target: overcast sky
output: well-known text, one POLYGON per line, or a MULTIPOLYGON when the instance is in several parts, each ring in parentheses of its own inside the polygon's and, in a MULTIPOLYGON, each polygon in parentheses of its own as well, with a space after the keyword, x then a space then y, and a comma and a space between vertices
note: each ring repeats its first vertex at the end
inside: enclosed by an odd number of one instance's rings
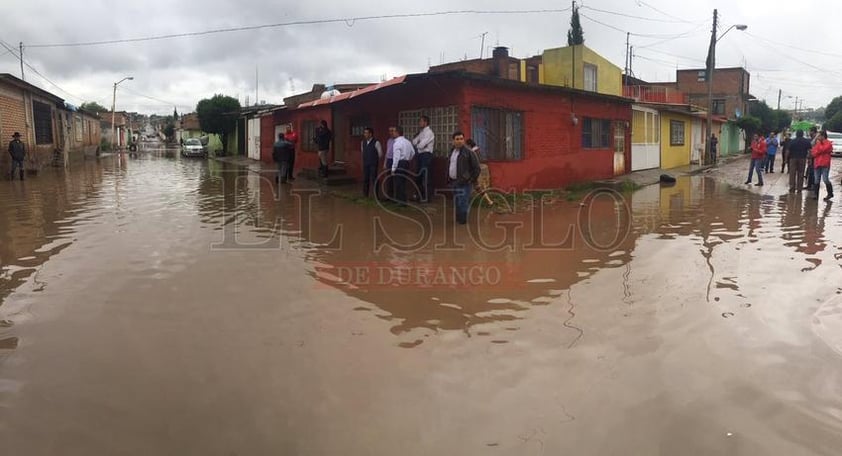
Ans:
MULTIPOLYGON (((37 45, 133 38, 296 21, 472 9, 491 10, 563 9, 571 5, 555 1, 431 0, 424 2, 383 2, 231 0, 150 0, 142 2, 30 0, 5 0, 7 14, 0 20, 0 40, 15 47, 23 41, 25 61, 62 89, 58 89, 25 67, 26 79, 78 105, 83 101, 96 101, 110 108, 112 83, 128 75, 136 79, 120 84, 117 109, 151 113, 171 113, 174 104, 181 113, 194 110, 197 101, 218 92, 255 102, 256 72, 259 72, 259 100, 280 104, 284 96, 309 90, 313 83, 379 82, 384 77, 427 71, 428 64, 479 57, 482 33, 486 32, 486 52, 497 43, 510 47, 514 57, 527 57, 547 48, 565 46, 571 12, 520 14, 469 14, 369 20, 291 26, 142 42, 76 47, 33 47, 37 45)), ((649 81, 674 81, 676 68, 704 68, 713 10, 719 8, 723 33, 730 24, 748 24, 747 32, 732 30, 718 42, 717 67, 746 66, 751 73, 751 92, 776 107, 779 89, 783 90, 782 108, 792 108, 796 97, 806 100, 803 107, 820 107, 842 92, 842 50, 834 44, 842 42, 841 11, 832 0, 806 0, 772 3, 760 0, 675 2, 671 0, 587 0, 580 3, 586 44, 622 68, 624 64, 626 31, 632 33, 634 75, 649 81)), ((20 76, 20 67, 15 55, 0 47, 0 71, 20 76)))

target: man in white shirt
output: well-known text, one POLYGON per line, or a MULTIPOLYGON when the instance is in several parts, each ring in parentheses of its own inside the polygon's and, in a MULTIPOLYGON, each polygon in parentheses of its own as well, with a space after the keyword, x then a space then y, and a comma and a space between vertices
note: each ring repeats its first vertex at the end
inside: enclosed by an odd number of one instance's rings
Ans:
POLYGON ((403 136, 404 132, 402 127, 398 126, 395 129, 395 139, 393 146, 392 174, 389 178, 394 179, 395 199, 402 203, 406 203, 407 199, 406 185, 410 178, 409 170, 411 161, 415 154, 415 149, 412 143, 403 136))
POLYGON ((431 169, 435 140, 435 135, 429 125, 430 121, 426 115, 422 115, 419 121, 419 125, 421 130, 413 140, 413 144, 417 150, 418 156, 418 185, 420 193, 419 198, 422 203, 428 203, 431 191, 431 169))
POLYGON ((477 181, 481 171, 478 157, 475 152, 466 146, 464 134, 460 131, 455 131, 452 137, 453 141, 453 148, 449 160, 448 177, 454 192, 454 199, 456 222, 460 224, 466 224, 468 212, 470 207, 472 190, 477 181))

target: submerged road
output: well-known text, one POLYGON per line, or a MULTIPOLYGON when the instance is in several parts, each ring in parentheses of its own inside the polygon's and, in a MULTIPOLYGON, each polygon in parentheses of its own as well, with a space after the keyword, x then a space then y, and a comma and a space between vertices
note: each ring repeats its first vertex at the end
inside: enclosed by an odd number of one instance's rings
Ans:
POLYGON ((230 164, 179 158, 174 150, 89 161, 65 171, 47 170, 22 182, 0 181, 0 455, 238 455, 619 454, 836 455, 842 442, 842 203, 814 202, 790 194, 777 173, 761 188, 743 186, 743 161, 669 187, 650 186, 630 195, 597 194, 583 201, 550 200, 541 214, 521 209, 513 215, 482 211, 468 228, 453 226, 441 210, 389 213, 378 207, 316 193, 302 182, 279 190, 270 178, 230 164))

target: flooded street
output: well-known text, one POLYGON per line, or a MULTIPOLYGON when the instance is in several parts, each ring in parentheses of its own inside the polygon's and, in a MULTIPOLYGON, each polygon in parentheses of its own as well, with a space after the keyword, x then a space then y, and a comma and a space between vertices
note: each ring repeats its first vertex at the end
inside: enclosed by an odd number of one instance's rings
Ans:
POLYGON ((23 182, 0 181, 0 455, 172 454, 231 455, 475 455, 690 455, 836 455, 842 447, 842 254, 842 205, 791 197, 781 174, 769 175, 763 190, 743 185, 743 161, 706 175, 682 178, 672 187, 649 186, 627 196, 601 191, 581 201, 549 200, 541 212, 494 213, 484 209, 467 227, 455 226, 439 210, 387 212, 377 206, 319 193, 300 180, 279 192, 272 178, 226 162, 181 159, 174 153, 154 152, 85 162, 66 172, 48 170, 23 182))

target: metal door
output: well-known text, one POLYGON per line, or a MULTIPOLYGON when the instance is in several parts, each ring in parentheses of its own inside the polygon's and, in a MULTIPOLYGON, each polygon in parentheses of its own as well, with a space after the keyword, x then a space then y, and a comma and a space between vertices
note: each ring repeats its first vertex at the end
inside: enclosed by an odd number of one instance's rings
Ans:
POLYGON ((260 118, 253 118, 248 120, 247 136, 248 146, 248 157, 255 160, 260 160, 260 118))

